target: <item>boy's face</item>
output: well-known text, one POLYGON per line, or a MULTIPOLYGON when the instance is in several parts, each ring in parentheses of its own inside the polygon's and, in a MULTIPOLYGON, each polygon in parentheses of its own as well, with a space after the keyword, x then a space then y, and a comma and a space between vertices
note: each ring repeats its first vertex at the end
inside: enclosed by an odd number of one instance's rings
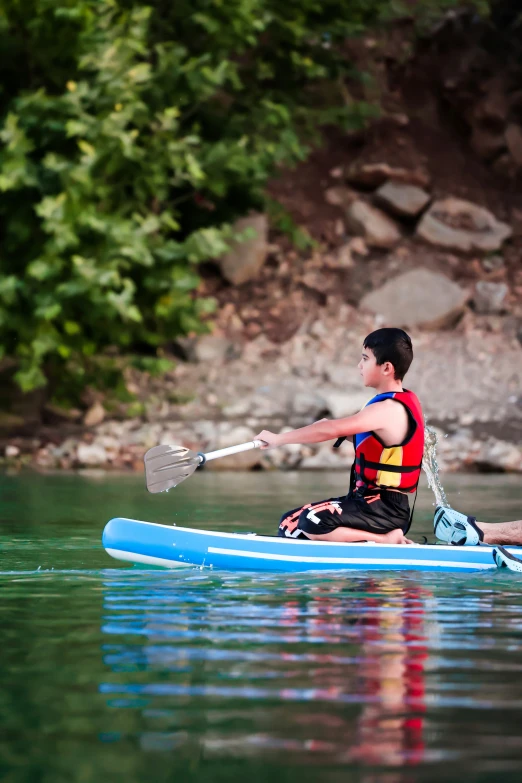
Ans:
POLYGON ((381 365, 377 365, 376 359, 373 351, 369 348, 363 348, 360 360, 358 366, 365 387, 378 387, 384 377, 390 376, 394 378, 394 370, 392 365, 388 361, 381 365))

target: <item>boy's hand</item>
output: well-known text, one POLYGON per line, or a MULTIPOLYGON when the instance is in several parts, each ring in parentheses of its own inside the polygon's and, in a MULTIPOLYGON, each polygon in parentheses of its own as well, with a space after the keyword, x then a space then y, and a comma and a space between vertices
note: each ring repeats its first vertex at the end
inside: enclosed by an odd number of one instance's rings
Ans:
POLYGON ((257 435, 256 435, 254 439, 264 441, 266 445, 262 445, 260 448, 263 450, 276 447, 280 445, 280 436, 267 430, 263 430, 257 435))

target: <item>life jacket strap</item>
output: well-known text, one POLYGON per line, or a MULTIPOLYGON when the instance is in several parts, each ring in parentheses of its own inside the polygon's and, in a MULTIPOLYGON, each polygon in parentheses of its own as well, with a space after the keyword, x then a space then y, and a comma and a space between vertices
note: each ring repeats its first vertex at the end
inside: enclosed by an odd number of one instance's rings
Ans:
POLYGON ((356 481, 358 476, 362 482, 368 486, 381 486, 386 489, 386 486, 376 484, 375 480, 368 479, 365 474, 365 468, 377 471, 399 473, 404 474, 408 473, 419 472, 417 480, 412 486, 404 487, 400 487, 401 492, 406 493, 410 493, 417 489, 420 477, 420 471, 422 467, 422 463, 417 466, 400 466, 390 465, 383 463, 367 461, 362 453, 354 462, 354 468, 356 476, 356 481))
POLYGON ((369 461, 363 458, 356 458, 356 465, 361 467, 362 469, 367 468, 371 470, 396 473, 411 473, 421 469, 422 464, 415 466, 400 466, 377 462, 369 461))

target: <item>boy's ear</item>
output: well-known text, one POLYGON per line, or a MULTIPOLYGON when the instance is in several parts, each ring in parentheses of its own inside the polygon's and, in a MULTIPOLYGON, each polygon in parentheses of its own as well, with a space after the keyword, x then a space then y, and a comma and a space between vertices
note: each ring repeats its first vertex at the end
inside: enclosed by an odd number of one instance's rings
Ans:
POLYGON ((394 369, 393 365, 389 362, 385 362, 384 365, 383 369, 385 374, 390 374, 390 373, 394 374, 394 369))

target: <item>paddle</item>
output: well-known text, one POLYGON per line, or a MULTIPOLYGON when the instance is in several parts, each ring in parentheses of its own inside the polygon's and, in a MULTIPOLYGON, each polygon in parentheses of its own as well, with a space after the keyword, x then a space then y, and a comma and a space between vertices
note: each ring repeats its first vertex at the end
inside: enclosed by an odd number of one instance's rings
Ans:
POLYGON ((203 465, 208 461, 257 448, 265 444, 260 439, 249 442, 206 453, 198 453, 182 446, 174 445, 160 445, 152 448, 147 451, 144 458, 146 481, 146 485, 149 492, 156 493, 167 491, 179 484, 191 475, 199 467, 203 465))

